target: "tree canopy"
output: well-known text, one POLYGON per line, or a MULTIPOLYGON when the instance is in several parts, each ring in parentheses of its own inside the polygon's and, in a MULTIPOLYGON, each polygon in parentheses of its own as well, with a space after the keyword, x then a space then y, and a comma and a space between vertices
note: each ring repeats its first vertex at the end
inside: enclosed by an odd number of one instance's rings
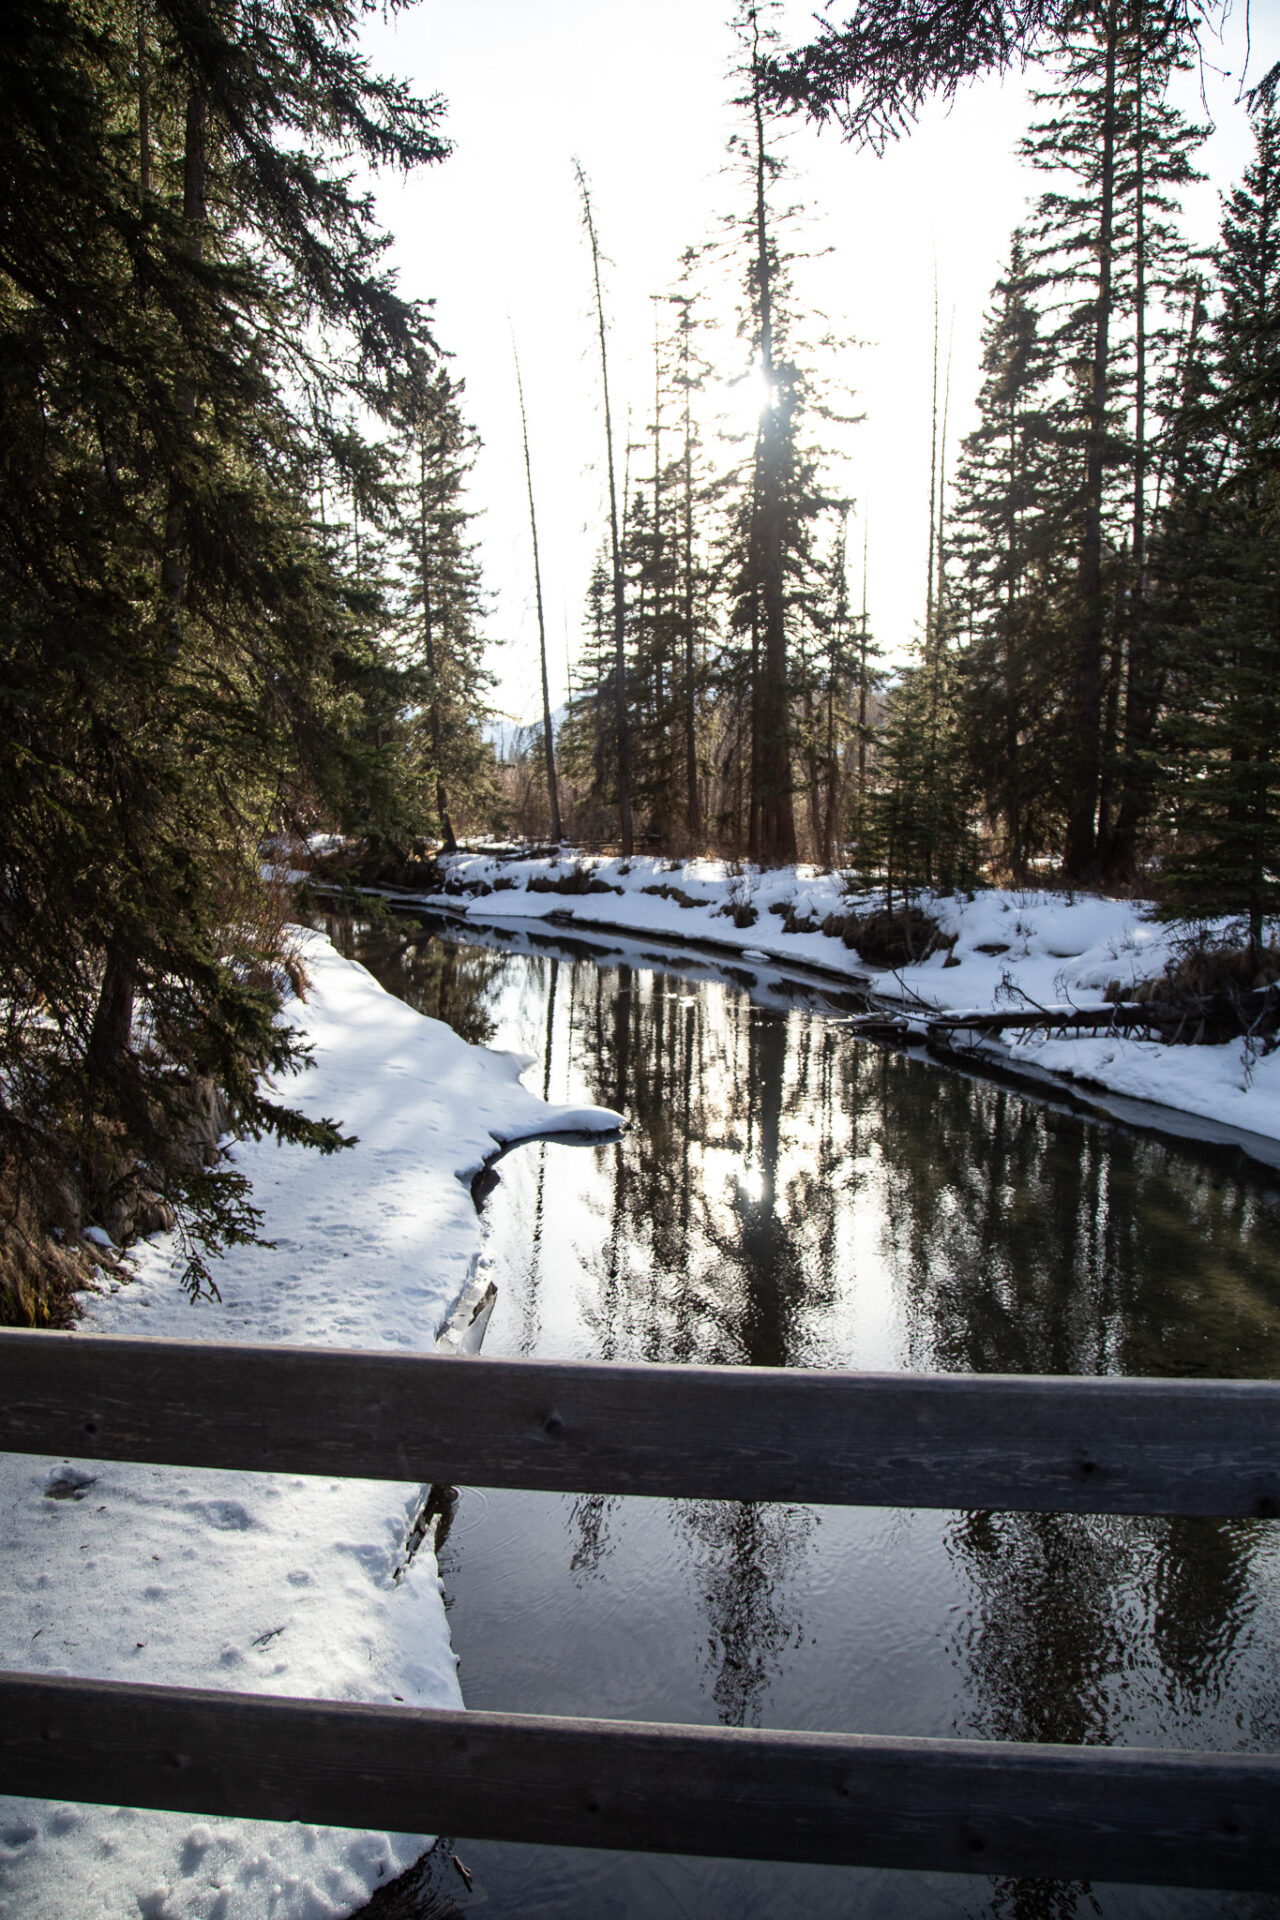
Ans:
POLYGON ((357 686, 377 647, 366 589, 325 534, 316 483, 336 470, 349 485, 370 460, 349 413, 385 414, 403 371, 435 351, 423 309, 396 293, 369 198, 353 184, 352 164, 408 168, 444 158, 440 104, 372 73, 353 44, 361 6, 266 0, 252 8, 199 0, 15 0, 0 79, 0 170, 11 184, 0 211, 0 707, 7 750, 0 763, 0 929, 6 990, 0 1044, 0 1198, 12 1314, 30 1317, 41 1230, 75 1236, 86 1215, 121 1236, 145 1220, 176 1218, 188 1239, 192 1285, 209 1284, 206 1252, 255 1230, 245 1184, 213 1149, 227 1123, 335 1149, 341 1134, 272 1100, 261 1079, 299 1058, 294 1030, 280 1016, 285 952, 279 907, 260 875, 262 837, 303 827, 318 795, 336 815, 369 754, 357 686))
MULTIPOLYGON (((987 72, 1000 72, 1037 58, 1105 9, 1105 0, 858 0, 856 11, 839 25, 819 21, 818 38, 766 63, 764 87, 778 106, 801 108, 817 120, 837 123, 847 139, 881 148, 906 130, 930 97, 952 98, 961 86, 987 72)), ((1202 24, 1219 10, 1218 0, 1137 0, 1148 24, 1157 23, 1160 35, 1179 44, 1194 38, 1202 24)))

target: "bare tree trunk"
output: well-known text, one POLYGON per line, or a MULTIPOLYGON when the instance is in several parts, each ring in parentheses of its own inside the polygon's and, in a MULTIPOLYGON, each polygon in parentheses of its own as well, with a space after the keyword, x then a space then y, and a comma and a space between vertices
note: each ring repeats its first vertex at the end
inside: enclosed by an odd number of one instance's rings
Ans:
POLYGON ((757 773, 761 756, 760 739, 761 669, 760 624, 757 606, 753 602, 751 636, 750 702, 750 778, 748 792, 748 822, 747 845, 748 859, 758 863, 761 858, 761 807, 757 773))
POLYGON ((1025 880, 1024 818, 1022 799, 1022 756, 1019 730, 1022 707, 1021 664, 1018 635, 1021 570, 1018 511, 1022 477, 1020 461, 1021 435, 1016 399, 1010 394, 1007 418, 1008 454, 1006 519, 1003 729, 1006 772, 1004 794, 1007 857, 1013 878, 1020 883, 1025 880))
POLYGON ((937 879, 936 865, 940 854, 938 824, 940 802, 938 757, 940 730, 939 703, 943 654, 946 643, 944 620, 945 551, 945 471, 951 368, 951 351, 949 343, 940 432, 937 413, 938 343, 935 305, 934 369, 933 376, 933 429, 931 453, 931 513, 935 516, 931 528, 930 544, 936 571, 930 583, 929 610, 926 623, 925 668, 928 675, 928 765, 930 773, 928 801, 929 830, 925 852, 925 878, 931 886, 937 879))
POLYGON ((1250 964, 1256 968, 1262 964, 1266 912, 1271 895, 1268 852, 1274 844, 1274 810, 1271 797, 1271 770, 1277 723, 1277 663, 1280 659, 1280 570, 1273 577, 1270 612, 1271 644, 1265 656, 1263 684, 1267 722, 1259 731, 1261 742, 1255 785, 1248 894, 1249 954, 1250 964))
POLYGON ((1136 30, 1135 88, 1135 431, 1132 524, 1132 569, 1123 737, 1122 782, 1114 830, 1104 851, 1108 875, 1113 881, 1132 880, 1137 870, 1137 834, 1150 784, 1143 774, 1143 755, 1151 740, 1155 718, 1150 698, 1152 666, 1145 616, 1147 581, 1146 544, 1146 498, 1147 450, 1146 427, 1146 216, 1141 3, 1134 6, 1136 30))
POLYGON ((926 652, 932 647, 934 628, 935 556, 937 528, 938 390, 939 350, 939 306, 936 265, 935 261, 932 369, 931 429, 931 454, 928 551, 926 583, 925 644, 926 652))
POLYGON ((610 514, 617 708, 618 787, 622 852, 629 859, 635 849, 632 810, 632 778, 625 650, 625 587, 619 530, 610 401, 608 384, 607 343, 600 277, 599 251, 586 176, 579 162, 575 164, 592 259, 602 376, 610 514))
POLYGON ((516 374, 529 507, 539 641, 543 719, 544 752, 552 838, 558 842, 563 839, 554 751, 554 736, 550 712, 546 637, 541 583, 539 550, 526 413, 519 362, 513 339, 513 356, 516 374))
POLYGON ((693 851, 702 826, 697 763, 693 473, 693 436, 691 402, 689 333, 690 319, 687 300, 682 305, 681 330, 681 354, 684 382, 683 455, 682 604, 685 678, 683 712, 686 785, 686 823, 693 851))
POLYGON ((769 243, 763 111, 758 53, 758 24, 753 15, 752 94, 755 140, 755 204, 756 282, 759 299, 761 367, 766 397, 757 447, 756 534, 759 569, 762 638, 753 779, 753 806, 759 817, 759 859, 766 864, 785 865, 796 861, 797 849, 792 794, 783 547, 783 503, 784 471, 783 418, 776 380, 773 333, 773 261, 769 243))
POLYGON ((869 524, 864 516, 864 544, 862 578, 862 596, 860 622, 857 777, 858 787, 859 833, 864 829, 867 789, 867 741, 869 690, 868 673, 869 667, 868 573, 869 524))
POLYGON ((843 511, 836 548, 835 600, 826 689, 824 758, 825 772, 824 801, 820 832, 817 836, 820 862, 824 870, 832 871, 840 786, 840 768, 835 725, 836 693, 843 657, 843 645, 848 631, 847 586, 847 532, 848 508, 843 511))
POLYGON ((665 594, 662 463, 661 448, 662 422, 662 374, 658 317, 658 296, 651 296, 654 314, 654 386, 651 563, 652 587, 651 625, 654 690, 652 737, 658 777, 653 783, 649 830, 656 832, 664 849, 670 845, 673 797, 669 775, 674 773, 673 715, 676 674, 674 651, 670 662, 666 656, 670 635, 665 594))
POLYGON ((436 796, 442 834, 442 850, 447 853, 457 852, 457 843, 451 821, 441 763, 442 730, 440 704, 438 694, 439 674, 430 572, 428 560, 427 491, 427 458, 425 442, 419 437, 419 569, 422 606, 424 656, 433 687, 429 718, 432 753, 436 769, 436 796))
POLYGON ((1099 261, 1091 383, 1087 411, 1087 440, 1084 495, 1085 521, 1078 580, 1078 653, 1074 678, 1072 759, 1064 866, 1069 878, 1079 882, 1097 877, 1097 818, 1100 789, 1105 620, 1102 578, 1102 515, 1106 467, 1106 416, 1108 396, 1114 226, 1117 34, 1117 0, 1111 0, 1104 17, 1105 71, 1098 239, 1099 261))
POLYGON ((820 858, 823 869, 830 872, 834 865, 834 846, 839 797, 839 760, 835 736, 835 685, 833 676, 828 682, 825 749, 826 775, 825 806, 822 825, 820 858))

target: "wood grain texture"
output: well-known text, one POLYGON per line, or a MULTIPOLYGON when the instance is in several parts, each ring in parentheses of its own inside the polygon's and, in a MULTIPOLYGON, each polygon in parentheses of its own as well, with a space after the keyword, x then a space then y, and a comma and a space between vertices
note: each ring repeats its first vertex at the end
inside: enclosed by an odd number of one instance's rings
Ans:
POLYGON ((8 1331, 0 1333, 0 1449, 60 1456, 561 1491, 945 1508, 1265 1516, 1280 1514, 1280 1383, 976 1375, 908 1375, 495 1360, 8 1331))
POLYGON ((0 1674, 0 1793, 133 1804, 218 1817, 246 1816, 524 1842, 921 1869, 1246 1889, 1280 1886, 1280 1758, 776 1732, 421 1710, 0 1674))

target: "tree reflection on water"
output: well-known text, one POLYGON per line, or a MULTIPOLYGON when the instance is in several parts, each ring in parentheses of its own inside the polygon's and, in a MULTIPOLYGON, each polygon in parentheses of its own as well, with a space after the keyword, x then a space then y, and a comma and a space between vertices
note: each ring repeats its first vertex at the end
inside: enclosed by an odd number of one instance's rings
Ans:
MULTIPOLYGON (((553 1100, 597 1100, 629 1116, 620 1141, 577 1153, 545 1145, 504 1166, 505 1213, 495 1198, 492 1243, 503 1294, 486 1350, 652 1362, 1026 1373, 1276 1377, 1280 1372, 1280 1191, 1273 1176, 859 1041, 842 1025, 839 999, 641 958, 603 964, 566 944, 499 953, 466 937, 421 942, 397 959, 404 996, 463 1031, 537 1056, 528 1080, 553 1100)), ((588 1496, 565 1503, 568 1584, 626 1607, 639 1579, 638 1528, 671 1591, 654 1602, 654 1711, 739 1725, 861 1726, 895 1714, 897 1731, 957 1732, 991 1739, 1268 1749, 1280 1744, 1280 1553, 1268 1523, 995 1513, 883 1516, 735 1502, 638 1503, 588 1496), (704 1695, 673 1712, 663 1689, 681 1656, 668 1625, 684 1607, 699 1622, 687 1663, 704 1695), (911 1662, 930 1646, 934 1664, 917 1680, 911 1662)), ((1144 1910, 1060 1882, 992 1882, 985 1911, 1027 1920, 1144 1910)), ((1263 1913, 1276 1903, 1170 1895, 1168 1913, 1263 1913)), ((584 1710, 556 1701, 506 1699, 509 1708, 584 1710)))

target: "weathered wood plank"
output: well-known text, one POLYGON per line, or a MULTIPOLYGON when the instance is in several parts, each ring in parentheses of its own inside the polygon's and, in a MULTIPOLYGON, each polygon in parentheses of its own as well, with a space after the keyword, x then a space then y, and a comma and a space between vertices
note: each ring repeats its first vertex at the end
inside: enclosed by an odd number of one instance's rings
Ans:
POLYGON ((63 1456, 564 1491, 925 1507, 1271 1516, 1280 1513, 1280 1382, 827 1373, 764 1369, 557 1363, 128 1339, 7 1330, 0 1334, 0 1449, 63 1456))
POLYGON ((185 1811, 566 1845, 937 1870, 1250 1889, 1280 1886, 1280 1758, 742 1730, 418 1710, 0 1674, 0 1792, 185 1811))

